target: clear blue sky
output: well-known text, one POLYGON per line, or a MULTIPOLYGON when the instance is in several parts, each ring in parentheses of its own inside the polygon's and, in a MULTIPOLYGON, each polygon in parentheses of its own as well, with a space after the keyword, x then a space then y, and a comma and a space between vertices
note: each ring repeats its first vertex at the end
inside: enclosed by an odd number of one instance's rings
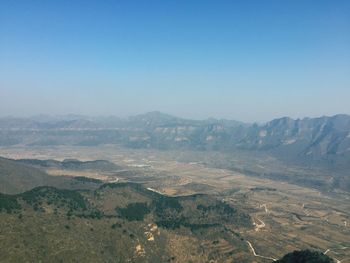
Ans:
POLYGON ((263 121, 282 116, 300 117, 350 113, 350 1, 324 0, 270 0, 167 1, 137 0, 113 1, 65 0, 49 1, 23 1, 1 0, 0 5, 0 115, 13 115, 24 116, 42 113, 50 114, 129 115, 155 110, 186 117, 196 118, 219 117, 250 121, 263 121))

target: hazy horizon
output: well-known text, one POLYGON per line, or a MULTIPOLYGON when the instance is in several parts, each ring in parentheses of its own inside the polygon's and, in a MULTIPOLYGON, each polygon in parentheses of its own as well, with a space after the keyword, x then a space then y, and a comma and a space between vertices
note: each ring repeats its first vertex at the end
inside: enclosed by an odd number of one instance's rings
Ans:
POLYGON ((295 118, 330 116, 338 114, 350 114, 350 33, 350 1, 317 1, 257 1, 247 1, 176 1, 119 2, 107 1, 101 3, 93 1, 56 2, 50 1, 1 1, 0 6, 0 116, 31 116, 44 113, 51 115, 79 114, 92 116, 109 115, 124 117, 154 111, 158 111, 185 118, 197 119, 222 118, 248 122, 264 122, 284 116, 295 118))
POLYGON ((287 117, 296 120, 301 119, 299 120, 305 119, 312 118, 333 117, 341 115, 345 115, 350 116, 349 114, 340 113, 332 115, 307 116, 298 117, 284 116, 278 116, 274 118, 264 121, 257 121, 259 120, 251 121, 244 121, 239 119, 225 118, 220 116, 216 117, 210 116, 202 118, 191 118, 187 116, 180 116, 175 114, 171 114, 166 112, 156 111, 151 111, 145 112, 135 114, 120 116, 122 115, 90 115, 69 113, 67 114, 46 114, 24 115, 0 115, 0 118, 17 118, 21 119, 22 118, 27 119, 25 118, 36 120, 44 120, 52 118, 53 119, 74 119, 85 118, 89 119, 108 118, 115 118, 126 119, 132 117, 153 113, 158 113, 168 115, 179 118, 193 120, 206 120, 210 119, 225 120, 236 121, 248 124, 258 123, 259 124, 263 124, 273 120, 287 117))

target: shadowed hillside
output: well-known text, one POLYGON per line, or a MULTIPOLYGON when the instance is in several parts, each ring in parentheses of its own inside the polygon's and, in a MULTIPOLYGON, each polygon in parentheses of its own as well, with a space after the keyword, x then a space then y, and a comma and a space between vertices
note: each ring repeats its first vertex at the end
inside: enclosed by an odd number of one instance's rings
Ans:
MULTIPOLYGON (((14 194, 26 191, 38 186, 52 186, 76 189, 82 188, 84 189, 95 188, 102 183, 97 180, 94 181, 80 177, 74 178, 67 176, 53 176, 49 175, 43 170, 39 168, 42 165, 36 165, 46 161, 35 160, 23 161, 19 161, 2 158, 0 156, 0 193, 14 194)), ((60 164, 62 162, 52 161, 48 161, 51 162, 60 164)))

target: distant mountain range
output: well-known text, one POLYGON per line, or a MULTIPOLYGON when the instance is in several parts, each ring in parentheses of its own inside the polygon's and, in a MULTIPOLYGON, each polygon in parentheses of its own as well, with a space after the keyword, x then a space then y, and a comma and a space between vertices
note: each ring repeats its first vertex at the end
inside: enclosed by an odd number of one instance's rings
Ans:
POLYGON ((113 117, 97 117, 93 118, 81 116, 51 117, 40 116, 33 118, 14 118, 8 117, 0 119, 0 145, 28 144, 33 145, 69 144, 78 145, 121 144, 128 147, 170 149, 184 148, 198 150, 211 150, 228 151, 236 149, 254 150, 274 152, 291 157, 305 157, 313 159, 319 159, 325 157, 337 157, 350 159, 350 115, 338 115, 331 117, 307 118, 295 120, 287 117, 273 120, 263 125, 242 123, 242 122, 221 119, 191 120, 179 118, 158 112, 151 112, 124 119, 113 117), (33 135, 32 131, 36 131, 36 136, 33 135))

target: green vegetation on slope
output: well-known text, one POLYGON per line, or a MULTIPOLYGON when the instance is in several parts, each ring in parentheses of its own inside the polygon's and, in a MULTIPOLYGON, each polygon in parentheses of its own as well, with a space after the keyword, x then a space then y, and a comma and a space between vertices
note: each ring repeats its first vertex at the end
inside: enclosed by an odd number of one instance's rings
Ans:
POLYGON ((138 220, 142 220, 146 214, 151 213, 156 224, 161 227, 171 229, 176 229, 182 227, 189 228, 192 230, 203 228, 215 227, 224 224, 233 224, 237 226, 251 226, 251 220, 250 216, 224 202, 218 200, 214 197, 203 194, 199 194, 187 196, 167 196, 145 189, 141 185, 133 183, 118 183, 114 184, 106 184, 101 186, 95 193, 97 196, 109 189, 115 193, 129 188, 129 194, 132 192, 143 195, 142 199, 135 203, 128 203, 125 207, 116 209, 117 213, 122 217, 130 221, 138 220))
POLYGON ((143 220, 145 215, 149 214, 151 212, 147 204, 148 203, 130 203, 132 204, 128 204, 126 208, 118 208, 116 209, 118 214, 122 217, 120 218, 124 218, 130 221, 135 221, 133 220, 139 221, 143 220))
POLYGON ((67 206, 70 210, 76 210, 80 209, 85 211, 87 208, 85 200, 82 195, 78 192, 73 190, 59 189, 52 187, 47 187, 38 187, 31 190, 18 195, 20 197, 29 204, 33 206, 37 210, 44 200, 48 204, 53 204, 58 206, 63 205, 67 206))
POLYGON ((194 262, 205 262, 215 258, 228 260, 234 255, 233 250, 247 249, 246 244, 238 237, 225 230, 225 226, 232 228, 245 226, 227 218, 240 217, 239 209, 227 207, 213 196, 205 195, 181 196, 174 197, 166 196, 148 190, 137 184, 125 183, 103 185, 96 191, 63 190, 52 187, 38 187, 26 192, 15 195, 0 195, 0 233, 11 233, 0 240, 0 253, 6 262, 38 261, 47 262, 54 258, 53 262, 131 262, 172 262, 168 259, 180 257, 176 262, 187 262, 192 257, 199 259, 194 262), (199 244, 204 240, 210 240, 204 251, 198 252, 199 244), (186 254, 190 247, 194 251, 195 256, 186 254), (213 249, 211 240, 221 240, 216 243, 213 249), (221 241, 225 247, 221 250, 221 241), (231 249, 227 253, 226 246, 231 249), (185 254, 186 260, 181 257, 185 254), (223 214, 228 212, 227 217, 223 214))
POLYGON ((19 203, 17 202, 17 198, 14 196, 3 194, 0 193, 0 212, 4 211, 8 213, 10 213, 15 210, 19 210, 21 207, 19 203))

